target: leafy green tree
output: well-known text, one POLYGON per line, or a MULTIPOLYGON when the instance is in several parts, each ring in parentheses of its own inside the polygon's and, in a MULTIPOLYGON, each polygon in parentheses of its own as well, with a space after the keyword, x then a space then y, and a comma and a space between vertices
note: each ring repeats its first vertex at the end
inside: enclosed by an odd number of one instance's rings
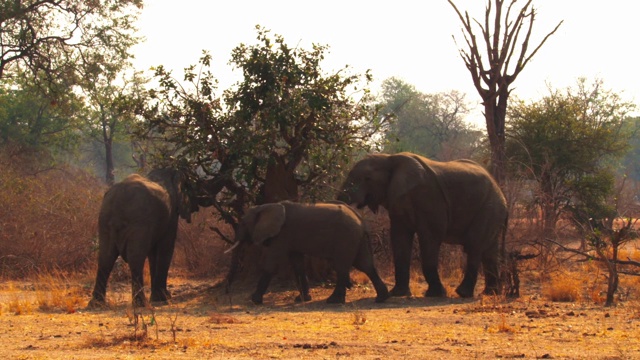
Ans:
POLYGON ((533 194, 533 201, 541 209, 545 237, 551 237, 561 214, 566 213, 585 225, 612 216, 612 208, 606 201, 614 186, 614 171, 611 160, 622 157, 627 149, 628 134, 622 131, 625 117, 634 106, 622 100, 618 94, 603 88, 601 80, 588 85, 585 79, 579 79, 577 87, 559 91, 550 90, 550 94, 535 102, 529 103, 518 101, 510 108, 508 127, 510 136, 506 145, 513 171, 537 184, 533 194))
POLYGON ((630 134, 629 143, 630 150, 625 156, 622 163, 623 173, 629 176, 634 182, 640 182, 640 117, 633 117, 635 118, 630 118, 625 121, 625 125, 624 132, 630 134))
POLYGON ((145 115, 148 121, 147 136, 160 138, 172 146, 161 149, 162 158, 198 171, 198 176, 206 179, 201 187, 207 190, 224 219, 233 225, 245 207, 251 204, 277 201, 286 199, 305 200, 320 199, 334 193, 331 186, 351 157, 370 148, 380 127, 380 121, 366 86, 371 80, 370 74, 350 75, 347 68, 328 75, 319 67, 327 48, 314 44, 310 50, 289 47, 281 36, 271 37, 268 30, 258 27, 257 45, 241 44, 233 50, 231 64, 242 72, 244 79, 220 97, 215 96, 218 84, 209 69, 211 56, 205 52, 199 63, 185 69, 184 83, 180 83, 161 66, 156 69, 156 78, 161 86, 151 92, 154 102, 145 115))
MULTIPOLYGON (((0 126, 4 143, 20 144, 23 151, 37 150, 41 156, 60 148, 46 147, 50 145, 68 145, 67 150, 78 145, 81 136, 96 129, 80 119, 96 120, 96 109, 103 113, 103 125, 107 116, 123 118, 122 110, 107 106, 105 100, 96 105, 96 89, 104 84, 105 77, 111 81, 130 64, 132 46, 139 42, 140 38, 136 36, 134 23, 142 6, 142 0, 117 0, 95 1, 65 0, 30 0, 24 1, 0 0, 0 46, 2 53, 0 60, 0 81, 6 90, 5 96, 21 96, 21 102, 11 104, 13 113, 4 118, 0 126), (78 89, 85 90, 81 95, 78 89), (110 115, 105 111, 113 111, 110 115)), ((109 143, 110 130, 106 129, 104 142, 109 143)), ((122 108, 124 101, 120 95, 118 108, 122 108)), ((117 91, 110 96, 116 97, 117 91)))
POLYGON ((445 161, 460 158, 470 158, 477 154, 481 145, 481 132, 473 128, 464 122, 464 117, 468 112, 468 105, 463 94, 456 91, 451 91, 446 93, 424 94, 416 90, 415 87, 397 78, 390 78, 383 81, 381 99, 384 113, 393 114, 395 118, 394 122, 389 124, 387 130, 385 151, 390 152, 408 151, 418 153, 434 159, 445 161))
MULTIPOLYGON (((82 122, 78 112, 82 109, 82 102, 70 85, 60 82, 51 87, 45 88, 38 86, 38 82, 26 76, 18 76, 15 81, 5 80, 0 91, 0 145, 7 151, 14 153, 34 153, 34 159, 39 157, 43 160, 49 156, 42 156, 47 153, 55 154, 75 149, 80 137, 77 130, 82 122)), ((52 165, 49 160, 46 166, 52 165)))
POLYGON ((74 66, 77 53, 89 49, 100 49, 106 57, 111 53, 125 53, 129 51, 135 30, 133 23, 137 17, 137 11, 143 7, 143 0, 107 0, 97 1, 75 0, 0 0, 0 48, 2 52, 0 59, 0 79, 4 79, 7 71, 12 64, 19 65, 44 79, 52 81, 62 76, 69 76, 69 68, 74 66))
POLYGON ((127 73, 130 68, 125 62, 122 66, 91 66, 83 72, 84 76, 80 86, 85 97, 85 122, 86 134, 103 146, 103 158, 105 166, 105 181, 110 185, 115 182, 114 142, 118 136, 128 140, 133 126, 139 114, 142 114, 147 94, 145 87, 146 81, 139 72, 127 73))

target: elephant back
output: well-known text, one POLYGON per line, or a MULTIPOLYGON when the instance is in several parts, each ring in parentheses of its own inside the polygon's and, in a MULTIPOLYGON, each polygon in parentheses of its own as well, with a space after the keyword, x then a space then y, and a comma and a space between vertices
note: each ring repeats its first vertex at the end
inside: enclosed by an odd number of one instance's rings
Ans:
POLYGON ((336 248, 335 244, 350 242, 357 243, 362 240, 366 232, 365 225, 358 213, 346 204, 340 203, 327 203, 303 204, 284 202, 287 214, 287 221, 280 234, 286 237, 301 238, 296 243, 300 252, 317 254, 323 257, 333 258, 332 249, 336 248), (305 239, 315 239, 311 241, 305 241, 305 239))
POLYGON ((139 175, 135 174, 129 176, 121 182, 113 185, 105 194, 101 208, 101 215, 99 219, 108 216, 114 224, 119 220, 128 223, 135 221, 140 218, 146 218, 150 216, 160 216, 165 219, 168 215, 170 204, 169 194, 162 186, 139 175))

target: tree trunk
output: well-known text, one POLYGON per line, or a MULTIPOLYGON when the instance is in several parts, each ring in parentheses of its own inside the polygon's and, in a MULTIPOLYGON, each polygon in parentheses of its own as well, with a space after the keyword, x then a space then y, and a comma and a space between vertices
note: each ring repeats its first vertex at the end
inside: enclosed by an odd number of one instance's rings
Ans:
POLYGON ((105 177, 106 183, 110 186, 115 183, 114 164, 113 158, 112 143, 111 139, 105 139, 105 152, 106 172, 105 177))
POLYGON ((106 120, 103 118, 101 119, 102 127, 103 142, 105 146, 105 161, 106 167, 105 180, 108 185, 111 186, 115 183, 114 165, 113 156, 113 135, 114 131, 113 126, 109 126, 106 120))
POLYGON ((505 126, 506 102, 506 96, 501 96, 497 98, 493 96, 484 100, 486 126, 491 150, 491 165, 490 172, 501 188, 503 187, 505 180, 506 157, 505 144, 505 126))
POLYGON ((541 176, 541 198, 539 199, 542 212, 542 232, 545 239, 553 239, 555 232, 557 220, 557 216, 556 207, 554 197, 555 199, 551 178, 548 172, 544 172, 541 176))
POLYGON ((606 260, 606 256, 605 259, 606 263, 609 270, 609 275, 607 293, 606 299, 605 306, 612 306, 614 303, 614 296, 616 291, 618 287, 619 277, 617 269, 618 251, 618 243, 613 241, 612 248, 612 260, 610 261, 606 260))
POLYGON ((263 195, 261 203, 272 203, 286 200, 297 201, 299 197, 298 192, 298 185, 295 176, 295 168, 290 169, 282 158, 276 155, 271 157, 267 169, 266 177, 262 195, 263 195))

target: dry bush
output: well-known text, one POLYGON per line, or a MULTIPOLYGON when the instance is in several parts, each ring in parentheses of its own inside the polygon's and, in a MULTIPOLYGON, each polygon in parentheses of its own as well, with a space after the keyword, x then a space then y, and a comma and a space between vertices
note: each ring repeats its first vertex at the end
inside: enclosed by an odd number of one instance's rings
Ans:
POLYGON ((572 302, 579 301, 581 298, 583 284, 579 279, 569 274, 560 274, 553 278, 548 285, 546 285, 543 291, 545 296, 551 301, 568 302, 572 302))
POLYGON ((223 273, 228 269, 232 255, 223 252, 230 246, 217 234, 209 227, 216 227, 226 236, 233 239, 234 234, 230 226, 219 219, 218 215, 209 208, 201 208, 198 212, 193 214, 191 224, 180 221, 173 264, 176 269, 185 271, 187 274, 195 276, 217 276, 223 273))
POLYGON ((96 178, 80 170, 68 167, 61 167, 43 172, 30 174, 20 171, 17 163, 3 164, 3 170, 0 174, 0 186, 3 190, 0 194, 0 268, 0 277, 16 277, 53 269, 72 270, 85 269, 90 262, 94 261, 96 244, 97 214, 105 188, 96 178))

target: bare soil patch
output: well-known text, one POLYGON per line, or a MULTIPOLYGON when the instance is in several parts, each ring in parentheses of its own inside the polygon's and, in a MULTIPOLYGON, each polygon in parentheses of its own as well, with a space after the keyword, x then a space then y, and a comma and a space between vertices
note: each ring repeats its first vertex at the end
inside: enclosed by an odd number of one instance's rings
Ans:
MULTIPOLYGON (((136 327, 134 313, 131 308, 128 283, 112 284, 108 294, 112 307, 104 310, 84 310, 92 283, 80 283, 69 295, 83 298, 76 308, 39 309, 37 287, 30 283, 3 284, 0 288, 0 349, 7 358, 34 359, 97 359, 101 358, 132 359, 197 358, 226 359, 290 359, 356 358, 361 359, 464 359, 468 358, 489 359, 640 359, 640 305, 629 300, 609 309, 589 302, 560 303, 547 301, 538 293, 525 293, 516 301, 492 297, 431 299, 422 297, 394 298, 383 304, 374 304, 375 291, 368 285, 359 285, 348 291, 346 305, 328 305, 324 301, 332 291, 331 285, 312 288, 313 302, 294 304, 296 293, 286 280, 274 283, 262 306, 254 306, 248 299, 253 288, 252 284, 240 284, 232 289, 231 295, 225 294, 223 286, 198 281, 170 278, 174 298, 171 305, 142 310, 136 327), (15 310, 21 303, 23 311, 17 316, 15 310)), ((418 283, 413 290, 417 296, 424 291, 424 283, 418 283)))

